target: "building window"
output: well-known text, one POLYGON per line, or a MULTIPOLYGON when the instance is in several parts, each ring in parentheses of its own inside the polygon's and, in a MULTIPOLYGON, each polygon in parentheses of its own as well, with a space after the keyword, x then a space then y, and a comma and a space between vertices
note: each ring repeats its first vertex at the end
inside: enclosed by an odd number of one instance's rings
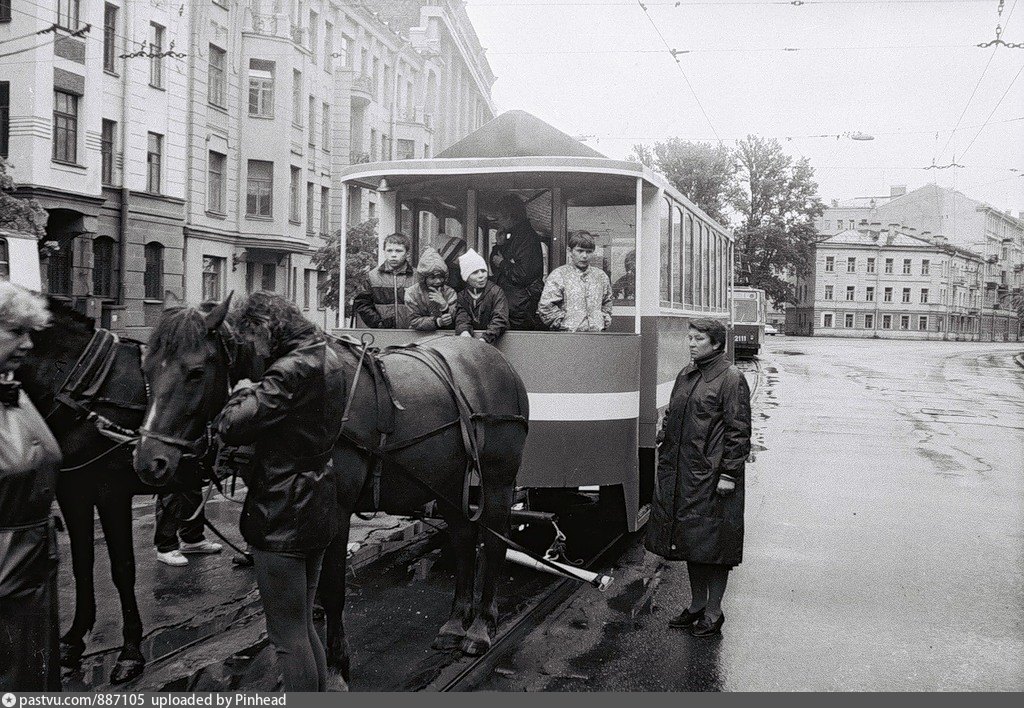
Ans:
POLYGON ((396 159, 400 160, 415 159, 415 142, 412 140, 402 139, 398 139, 396 147, 397 151, 396 159))
POLYGON ((164 246, 158 242, 150 242, 145 245, 144 250, 145 263, 144 280, 144 295, 146 299, 159 300, 163 298, 164 246))
POLYGON ((320 234, 325 237, 329 234, 330 224, 330 199, 329 188, 322 186, 321 191, 320 218, 320 234))
POLYGON ((864 325, 866 329, 874 329, 874 314, 865 314, 864 325))
POLYGON ((910 315, 900 315, 900 330, 909 330, 910 322, 910 315))
POLYGON ((303 105, 302 98, 303 94, 302 77, 302 73, 298 70, 293 70, 292 121, 295 126, 303 126, 303 105))
POLYGON ((114 155, 115 133, 117 123, 103 118, 101 130, 101 180, 104 185, 113 185, 114 167, 114 155))
POLYGON ((149 132, 148 137, 147 160, 147 191, 154 194, 159 194, 161 190, 162 146, 162 142, 163 136, 155 133, 149 132))
POLYGON ((918 325, 918 329, 921 331, 928 331, 928 316, 919 316, 918 325))
POLYGON ((846 291, 846 301, 853 301, 855 298, 855 286, 847 286, 846 291))
POLYGON ((854 320, 855 316, 851 313, 844 314, 844 328, 854 328, 854 320))
POLYGON ((833 327, 833 313, 823 313, 823 327, 828 328, 833 327))
POLYGON ((223 277, 226 259, 221 257, 203 255, 203 262, 202 285, 202 297, 204 301, 218 301, 222 299, 223 277))
POLYGON ((856 273, 856 257, 849 257, 847 260, 847 273, 856 273))
POLYGON ((911 274, 911 259, 904 259, 903 261, 902 274, 907 275, 911 274))
POLYGON ((72 290, 72 275, 74 238, 61 242, 59 248, 48 256, 47 267, 49 292, 55 294, 70 295, 72 290))
POLYGON ((882 329, 892 329, 892 315, 887 314, 882 316, 882 329))
POLYGON ((254 160, 248 160, 247 187, 247 201, 246 212, 248 216, 267 217, 272 217, 273 167, 273 162, 254 160))
POLYGON ((11 0, 0 0, 0 22, 6 23, 11 21, 11 0))
POLYGON ((208 99, 210 104, 220 107, 226 107, 226 51, 210 43, 209 48, 209 76, 208 99))
POLYGON ((315 146, 316 116, 317 104, 317 100, 314 95, 310 95, 308 99, 309 124, 308 143, 311 148, 315 146))
POLYGON ((211 150, 208 154, 208 211, 220 214, 226 213, 225 208, 226 176, 226 155, 211 150))
POLYGON ((315 209, 315 184, 312 182, 307 182, 306 197, 306 225, 308 233, 313 233, 315 221, 314 219, 315 209))
POLYGON ((930 261, 927 259, 923 259, 921 266, 921 275, 929 275, 930 267, 930 261))
POLYGON ((332 68, 333 40, 333 26, 329 21, 325 24, 324 47, 324 59, 323 63, 326 71, 330 72, 332 68))
POLYGON ((884 290, 884 294, 883 298, 884 302, 893 302, 893 287, 886 287, 884 290))
POLYGON ((106 2, 104 9, 103 59, 103 67, 106 71, 115 72, 116 46, 116 27, 118 11, 118 7, 106 2))
POLYGON ((344 68, 351 68, 352 62, 352 55, 353 39, 349 36, 342 33, 339 55, 340 53, 341 65, 344 68))
POLYGON ((938 317, 936 321, 936 330, 942 333, 944 326, 942 317, 938 317))
POLYGON ((10 273, 9 252, 7 241, 5 238, 0 238, 0 277, 9 278, 10 273))
POLYGON ((157 88, 163 88, 164 84, 163 73, 163 53, 164 27, 156 23, 151 23, 151 38, 149 50, 150 60, 150 85, 157 88))
POLYGON ((311 305, 311 299, 314 274, 315 271, 311 269, 304 269, 303 296, 303 308, 309 310, 311 305))
POLYGON ((902 303, 911 303, 911 288, 902 288, 902 303))
POLYGON ((247 262, 246 279, 247 281, 246 286, 249 293, 261 290, 268 292, 274 292, 276 288, 277 265, 273 263, 263 263, 247 262))
POLYGON ((920 296, 920 302, 923 304, 927 304, 929 301, 929 289, 926 288, 922 288, 920 296))
POLYGON ((875 273, 875 267, 876 259, 870 256, 867 260, 867 264, 866 273, 875 273))
POLYGON ((311 53, 310 61, 315 65, 317 63, 318 41, 318 27, 319 17, 317 13, 313 11, 310 11, 309 16, 309 46, 311 53))
POLYGON ((9 82, 5 81, 0 81, 0 157, 7 158, 9 155, 9 117, 10 99, 9 82))
POLYGON ((57 0, 57 25, 68 30, 79 30, 80 0, 57 0))
POLYGON ((866 287, 865 296, 866 301, 873 302, 875 298, 875 288, 871 286, 866 287))
POLYGON ((833 300, 833 285, 824 285, 824 300, 833 300))
POLYGON ((827 256, 825 259, 825 272, 834 272, 834 263, 835 259, 831 256, 827 256))
POLYGON ((249 115, 259 117, 273 117, 274 87, 274 62, 256 59, 250 59, 249 66, 249 115))
POLYGON ((99 236, 93 240, 93 269, 92 273, 93 287, 93 295, 104 298, 112 298, 116 296, 114 257, 114 240, 107 236, 99 236))
POLYGON ((328 103, 323 103, 322 106, 321 131, 321 148, 325 151, 330 151, 330 108, 328 103))
POLYGON ((885 265, 884 272, 887 274, 892 274, 893 272, 894 259, 890 258, 885 258, 885 265))
POLYGON ((290 172, 290 197, 289 220, 293 223, 301 223, 300 207, 301 193, 301 189, 300 185, 301 179, 301 172, 300 168, 292 166, 290 172))
POLYGON ((54 94, 53 127, 53 157, 55 161, 73 164, 77 164, 77 142, 78 96, 55 89, 54 94))

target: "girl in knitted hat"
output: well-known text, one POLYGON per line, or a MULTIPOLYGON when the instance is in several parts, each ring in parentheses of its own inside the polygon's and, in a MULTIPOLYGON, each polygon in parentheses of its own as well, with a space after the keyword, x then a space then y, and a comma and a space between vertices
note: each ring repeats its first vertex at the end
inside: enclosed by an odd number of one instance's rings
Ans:
POLYGON ((509 326, 509 310, 507 300, 503 290, 488 279, 487 267, 483 258, 474 249, 470 249, 458 259, 461 275, 467 286, 458 295, 455 307, 455 329, 460 336, 475 337, 493 345, 509 326))
POLYGON ((414 329, 422 331, 432 331, 451 328, 454 321, 454 308, 457 292, 446 284, 448 277, 448 269, 444 260, 435 249, 427 247, 421 255, 416 270, 416 283, 405 290, 405 303, 410 312, 410 326, 414 329))

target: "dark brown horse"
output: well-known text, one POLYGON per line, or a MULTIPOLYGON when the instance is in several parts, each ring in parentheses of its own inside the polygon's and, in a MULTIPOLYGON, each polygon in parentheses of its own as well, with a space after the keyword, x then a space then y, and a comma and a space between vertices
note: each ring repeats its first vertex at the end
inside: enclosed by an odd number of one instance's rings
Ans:
MULTIPOLYGON (((447 522, 456 549, 457 577, 452 613, 435 640, 435 649, 461 648, 466 654, 481 654, 489 649, 498 619, 496 592, 506 546, 492 533, 483 533, 484 550, 480 602, 474 605, 475 559, 481 525, 506 535, 517 474, 527 433, 528 398, 522 381, 497 349, 471 338, 440 337, 420 346, 368 355, 361 361, 362 346, 353 339, 331 340, 344 365, 350 394, 350 414, 335 448, 334 468, 338 475, 341 530, 327 551, 319 592, 328 616, 328 651, 330 663, 347 678, 348 659, 343 622, 346 553, 351 513, 374 508, 375 497, 384 511, 409 512, 436 498, 447 522), (463 501, 469 489, 464 484, 470 457, 466 450, 476 448, 479 462, 479 523, 469 521, 463 501), (379 482, 374 483, 372 472, 381 461, 379 482), (471 409, 469 427, 461 425, 471 409)), ((165 340, 177 330, 192 332, 179 340, 195 342, 144 362, 152 396, 136 458, 136 470, 144 481, 160 485, 171 479, 181 458, 204 454, 207 426, 226 400, 229 381, 260 378, 264 371, 258 338, 242 335, 234 323, 243 307, 229 312, 227 301, 206 313, 192 309, 168 310, 152 336, 165 340)))
MULTIPOLYGON (((26 391, 45 417, 63 451, 65 468, 58 477, 57 498, 69 534, 75 583, 75 609, 73 621, 61 641, 62 665, 76 667, 85 649, 85 638, 96 622, 96 605, 94 581, 94 513, 98 513, 110 560, 112 578, 121 603, 123 644, 110 679, 114 684, 126 681, 140 674, 145 664, 141 648, 143 628, 134 590, 136 577, 132 528, 132 495, 151 494, 159 490, 143 485, 133 470, 130 448, 101 435, 82 409, 57 399, 61 388, 96 332, 92 319, 51 298, 52 327, 32 335, 34 348, 18 373, 26 391)), ((147 394, 141 370, 141 343, 122 339, 108 353, 108 366, 92 389, 88 408, 127 429, 134 430, 141 422, 147 394)))

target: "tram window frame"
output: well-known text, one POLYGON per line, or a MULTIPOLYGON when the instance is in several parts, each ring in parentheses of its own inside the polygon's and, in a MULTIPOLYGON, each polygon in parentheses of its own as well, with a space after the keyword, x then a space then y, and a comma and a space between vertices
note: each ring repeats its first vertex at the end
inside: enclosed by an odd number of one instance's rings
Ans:
POLYGON ((700 265, 701 271, 701 307, 708 310, 709 296, 709 279, 710 275, 709 260, 709 236, 710 230, 707 224, 702 222, 701 237, 700 265))
POLYGON ((659 240, 660 244, 659 283, 659 301, 662 308, 670 308, 672 302, 671 271, 671 218, 672 204, 668 198, 662 198, 659 208, 659 240))
POLYGON ((681 207, 675 203, 672 208, 672 222, 671 226, 672 232, 671 238, 673 259, 672 260, 672 306, 678 309, 684 306, 682 281, 685 263, 684 258, 684 252, 682 248, 682 231, 683 213, 681 207))
POLYGON ((694 253, 694 217, 690 212, 686 212, 686 227, 684 230, 684 251, 687 255, 687 267, 684 277, 684 303, 691 307, 694 305, 694 266, 695 262, 694 253))

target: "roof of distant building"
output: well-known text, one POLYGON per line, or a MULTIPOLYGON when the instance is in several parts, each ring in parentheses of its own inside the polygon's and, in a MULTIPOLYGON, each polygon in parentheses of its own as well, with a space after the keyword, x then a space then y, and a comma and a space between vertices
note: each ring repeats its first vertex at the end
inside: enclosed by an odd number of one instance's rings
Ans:
POLYGON ((834 235, 824 237, 817 243, 838 246, 848 245, 873 247, 879 245, 886 248, 897 248, 906 247, 913 248, 930 247, 936 250, 951 251, 968 258, 983 260, 982 256, 973 251, 947 243, 939 243, 934 240, 897 231, 894 235, 883 230, 878 232, 878 237, 873 236, 870 230, 847 229, 834 235))

